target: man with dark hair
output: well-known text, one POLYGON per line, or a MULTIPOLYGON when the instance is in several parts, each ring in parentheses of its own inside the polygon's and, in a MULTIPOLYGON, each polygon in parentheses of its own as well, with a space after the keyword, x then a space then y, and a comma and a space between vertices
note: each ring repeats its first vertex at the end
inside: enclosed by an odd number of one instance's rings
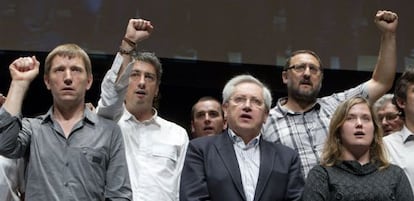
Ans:
POLYGON ((398 110, 404 114, 405 119, 403 128, 399 131, 393 133, 384 137, 384 143, 386 146, 391 162, 403 168, 410 182, 411 186, 414 192, 414 158, 411 153, 414 153, 414 84, 414 69, 410 68, 405 71, 397 81, 395 87, 394 93, 394 97, 398 110))
POLYGON ((193 105, 191 113, 191 126, 192 138, 195 138, 209 135, 213 135, 221 133, 226 128, 226 124, 223 113, 221 104, 216 98, 209 96, 202 97, 193 105))
POLYGON ((346 99, 357 96, 361 96, 368 99, 373 102, 384 94, 392 87, 397 66, 396 45, 396 31, 398 22, 398 18, 396 14, 390 11, 378 11, 375 17, 375 23, 382 33, 381 40, 381 44, 377 64, 372 75, 371 79, 355 87, 333 95, 320 98, 317 98, 322 85, 323 73, 323 66, 321 61, 317 54, 309 50, 302 50, 294 52, 288 59, 282 73, 282 78, 287 87, 287 96, 279 99, 276 106, 272 109, 263 130, 264 139, 274 142, 286 145, 294 149, 299 153, 302 163, 302 172, 305 177, 310 169, 319 163, 322 150, 328 131, 330 119, 337 106, 346 99))
POLYGON ((152 22, 142 19, 130 19, 119 50, 111 67, 106 74, 101 86, 101 98, 96 109, 98 114, 116 121, 121 128, 126 148, 126 156, 128 164, 133 195, 133 199, 137 201, 178 201, 179 181, 189 138, 185 129, 176 123, 167 120, 159 116, 155 105, 160 92, 159 89, 163 72, 161 63, 154 53, 148 52, 136 52, 136 46, 138 42, 147 38, 153 30, 152 22))

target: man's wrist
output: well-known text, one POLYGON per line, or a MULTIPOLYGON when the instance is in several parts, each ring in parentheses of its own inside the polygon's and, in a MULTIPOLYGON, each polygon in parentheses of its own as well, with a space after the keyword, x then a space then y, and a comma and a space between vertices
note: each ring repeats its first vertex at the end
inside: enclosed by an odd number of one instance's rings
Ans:
POLYGON ((124 41, 130 46, 134 48, 138 45, 133 41, 126 37, 124 37, 123 40, 124 41))
POLYGON ((130 38, 124 37, 122 40, 121 46, 119 48, 119 53, 122 55, 133 55, 136 51, 136 43, 129 39, 130 38))
POLYGON ((124 49, 121 45, 119 48, 119 51, 118 52, 122 55, 131 55, 135 52, 135 48, 130 50, 128 50, 124 49))

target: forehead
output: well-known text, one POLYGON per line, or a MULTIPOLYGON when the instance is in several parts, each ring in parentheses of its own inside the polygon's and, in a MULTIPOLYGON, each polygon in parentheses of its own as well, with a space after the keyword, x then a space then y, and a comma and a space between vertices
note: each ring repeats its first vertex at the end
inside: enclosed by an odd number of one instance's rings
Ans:
POLYGON ((394 112, 398 112, 398 111, 397 107, 393 104, 392 103, 391 101, 388 101, 384 103, 382 107, 379 108, 378 112, 390 112, 388 111, 394 112))
POLYGON ((295 64, 306 63, 313 64, 318 66, 320 65, 317 59, 317 58, 310 54, 306 53, 302 53, 292 56, 290 62, 293 66, 295 64))
POLYGON ((241 95, 252 96, 260 98, 263 98, 263 91, 262 87, 255 83, 251 82, 244 82, 240 83, 235 86, 233 95, 241 95))
POLYGON ((72 56, 74 57, 56 55, 52 60, 51 63, 51 68, 63 66, 76 66, 80 67, 85 68, 85 65, 83 59, 79 56, 72 56))
POLYGON ((407 87, 407 91, 413 91, 414 87, 414 83, 409 83, 407 87))
POLYGON ((364 103, 359 103, 354 105, 350 108, 349 113, 350 114, 355 114, 366 113, 370 114, 370 111, 368 105, 364 103))
POLYGON ((136 71, 140 71, 143 72, 156 74, 156 70, 154 66, 151 64, 147 62, 141 61, 136 61, 133 66, 132 70, 136 71))
POLYGON ((220 111, 220 103, 216 102, 218 101, 208 100, 204 100, 206 101, 199 101, 195 106, 195 111, 207 111, 211 110, 220 111))

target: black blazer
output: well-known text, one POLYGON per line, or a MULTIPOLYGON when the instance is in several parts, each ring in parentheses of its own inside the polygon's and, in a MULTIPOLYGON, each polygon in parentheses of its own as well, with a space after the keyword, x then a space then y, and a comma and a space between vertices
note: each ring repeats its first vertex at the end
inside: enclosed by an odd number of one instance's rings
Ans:
MULTIPOLYGON (((238 164, 232 141, 227 131, 219 135, 203 137, 192 140, 189 144, 182 172, 180 186, 180 201, 196 201, 201 200, 228 201, 244 201, 246 200, 238 164)), ((300 166, 300 160, 297 152, 292 149, 280 144, 271 143, 260 139, 260 166, 259 175, 254 198, 254 201, 286 201, 299 200, 304 186, 304 179, 301 173, 300 166)))

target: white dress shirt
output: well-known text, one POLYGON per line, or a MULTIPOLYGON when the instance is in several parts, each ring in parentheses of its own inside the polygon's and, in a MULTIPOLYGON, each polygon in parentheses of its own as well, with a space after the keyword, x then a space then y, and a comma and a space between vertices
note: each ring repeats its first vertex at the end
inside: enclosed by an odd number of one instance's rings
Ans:
POLYGON ((97 109, 98 114, 117 120, 123 134, 125 142, 126 155, 133 194, 133 200, 138 201, 179 201, 179 184, 186 151, 189 140, 187 132, 183 127, 159 117, 154 107, 154 116, 151 119, 141 122, 126 110, 123 103, 128 83, 128 78, 132 65, 128 65, 126 72, 115 85, 116 76, 122 63, 122 56, 117 54, 112 67, 107 73, 102 83, 101 96, 97 109))
POLYGON ((22 158, 18 159, 10 159, 0 155, 0 201, 20 201, 19 194, 24 192, 24 163, 22 158))
POLYGON ((383 138, 384 144, 385 144, 390 158, 390 162, 399 166, 404 170, 410 182, 411 186, 414 192, 414 156, 413 158, 414 152, 414 133, 409 130, 405 125, 402 130, 392 133, 388 135, 383 138))

